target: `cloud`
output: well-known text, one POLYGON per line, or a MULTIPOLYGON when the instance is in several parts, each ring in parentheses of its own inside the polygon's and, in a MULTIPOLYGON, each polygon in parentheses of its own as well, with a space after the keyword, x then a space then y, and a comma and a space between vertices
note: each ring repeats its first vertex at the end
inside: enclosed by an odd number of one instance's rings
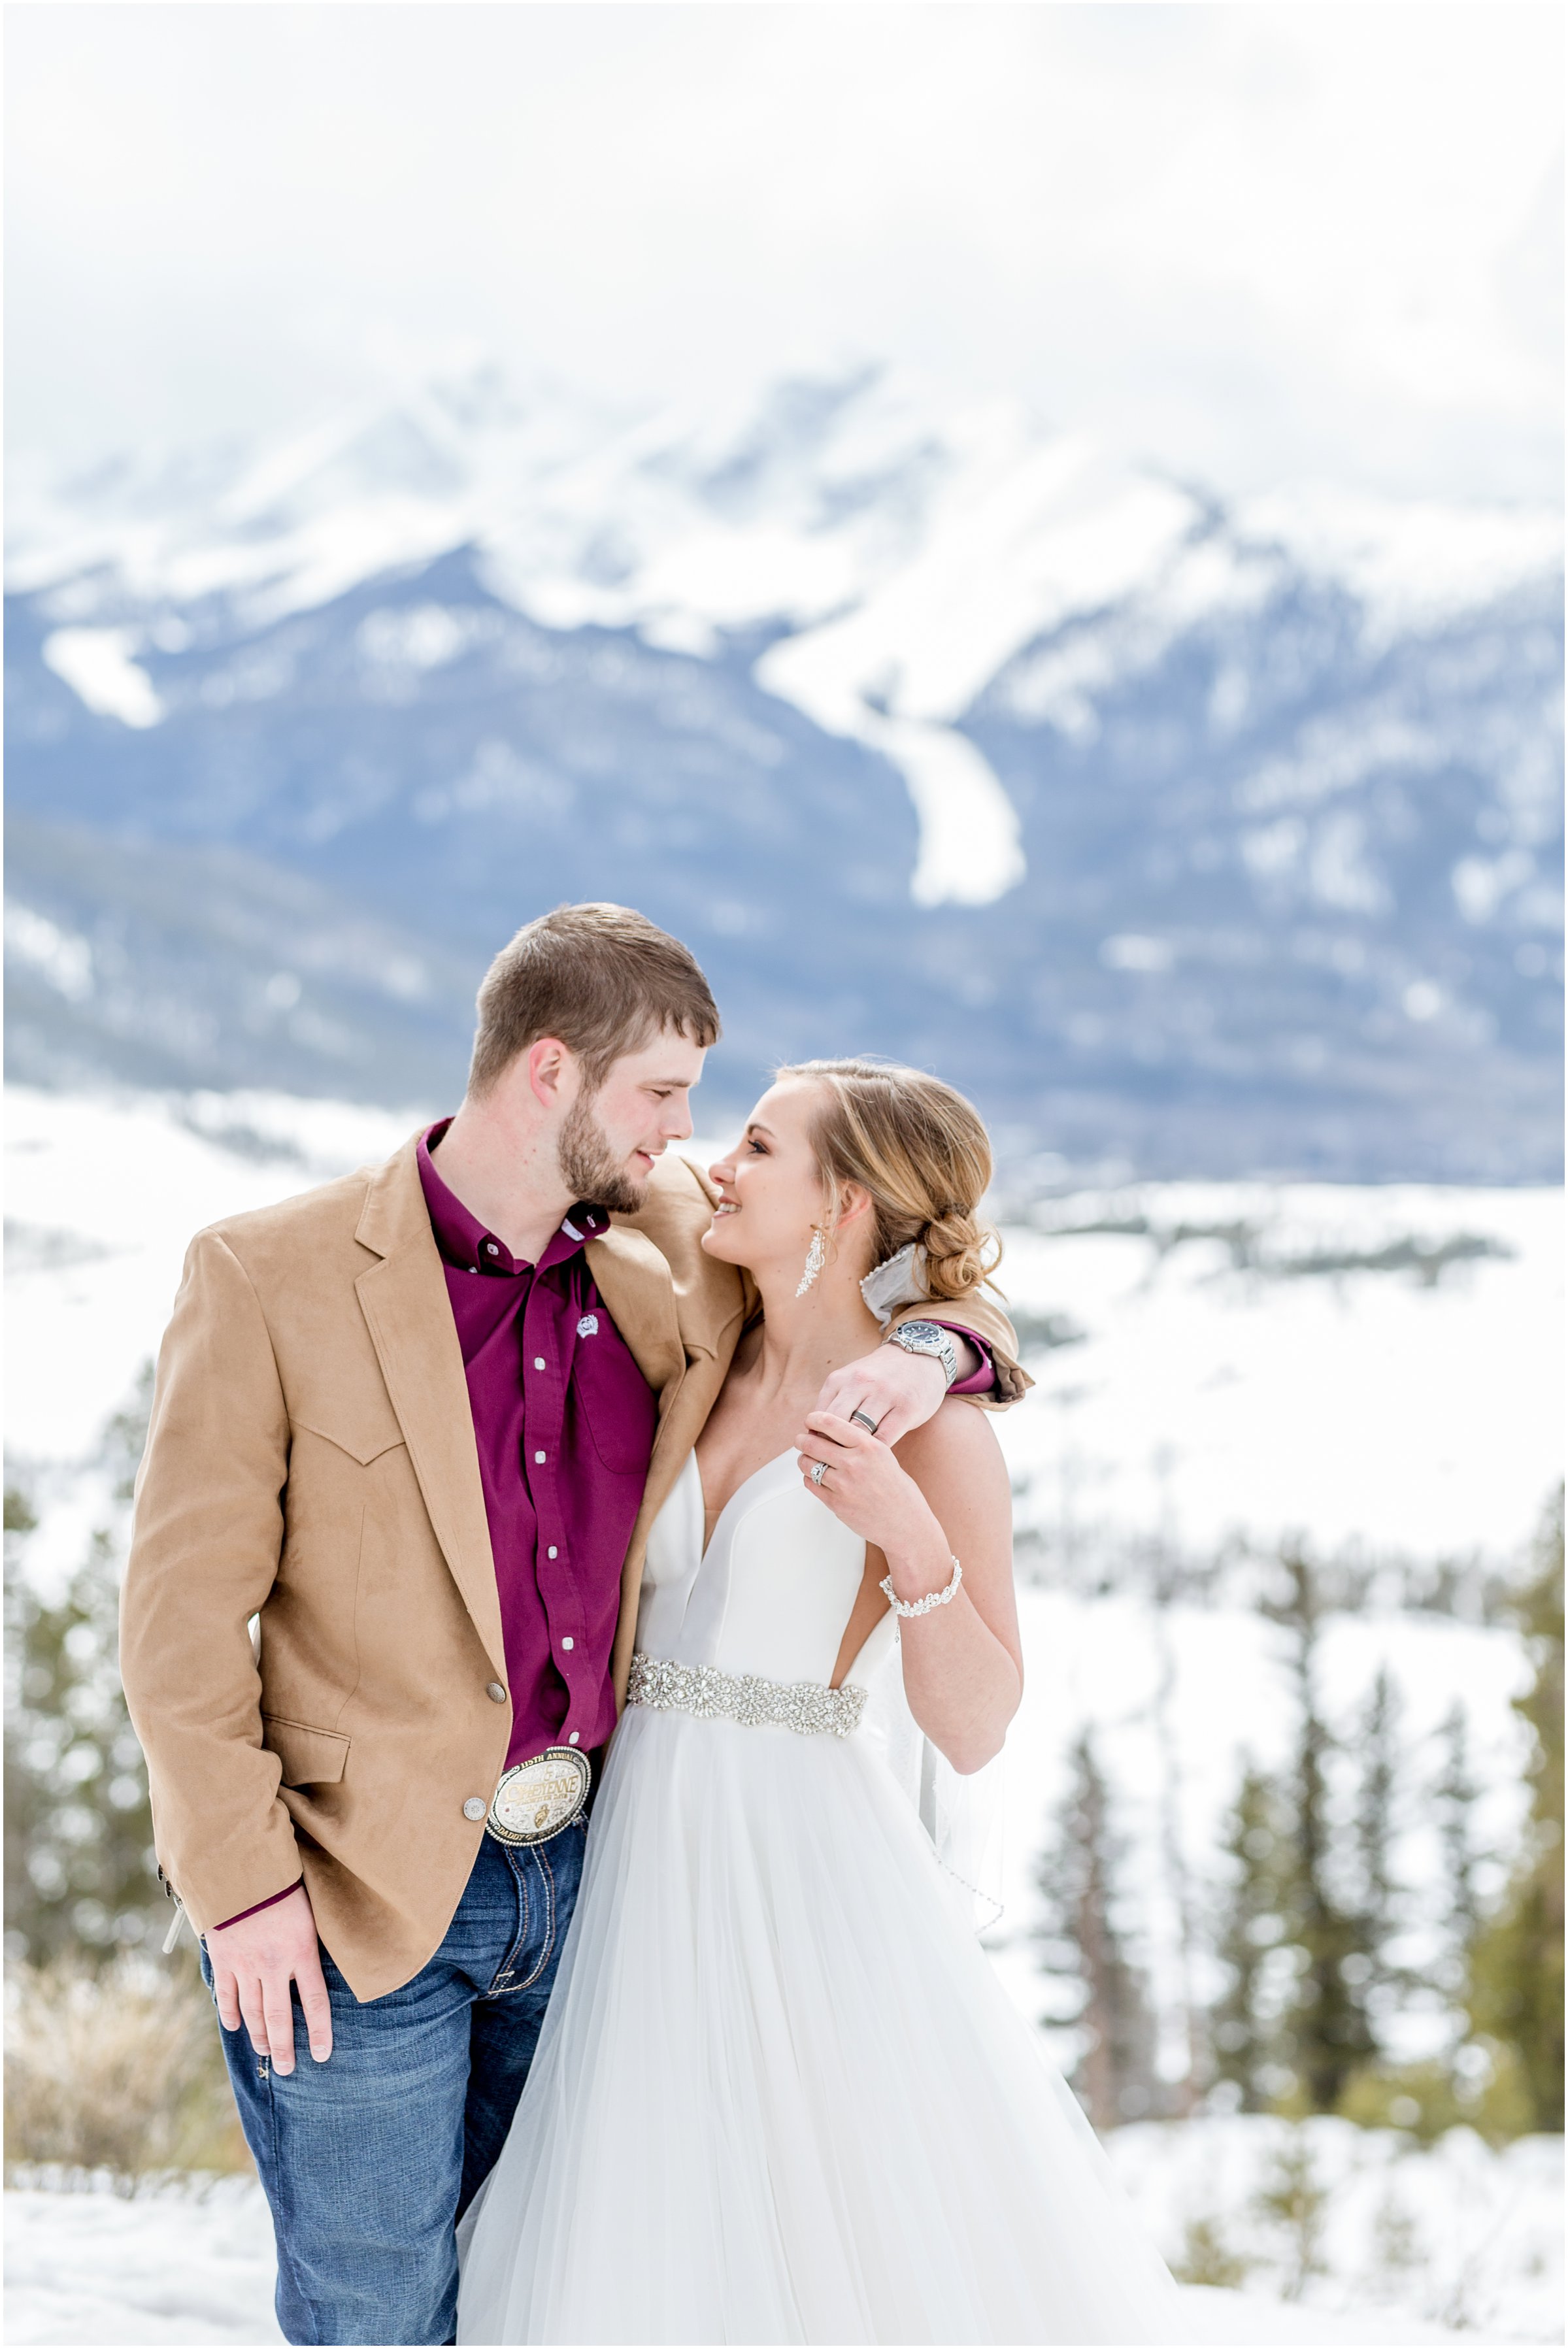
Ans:
POLYGON ((1550 495, 1558 478, 1555 347, 1538 321, 1561 129, 1558 12, 1532 6, 835 5, 165 7, 133 5, 14 10, 10 42, 11 407, 15 440, 67 457, 119 442, 276 427, 475 344, 621 401, 725 396, 775 368, 857 351, 893 357, 959 393, 1020 392, 1054 420, 1093 423, 1137 452, 1240 488, 1307 471, 1412 492, 1550 495))

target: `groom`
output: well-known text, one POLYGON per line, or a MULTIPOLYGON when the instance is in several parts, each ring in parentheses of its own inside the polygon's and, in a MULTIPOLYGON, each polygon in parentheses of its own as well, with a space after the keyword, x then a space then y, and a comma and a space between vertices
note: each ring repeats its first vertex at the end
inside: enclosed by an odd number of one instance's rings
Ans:
MULTIPOLYGON (((628 1673, 646 1534, 703 1425, 755 1300, 743 1277, 698 1247, 712 1209, 706 1183, 667 1146, 691 1134, 689 1098, 720 1024, 705 979, 685 947, 628 908, 566 905, 523 928, 484 978, 468 1092, 455 1116, 410 1139, 387 1164, 208 1229, 193 1240, 162 1350, 123 1597, 121 1672, 148 1763, 161 1872, 200 1934, 240 2115, 275 2220, 279 2323, 293 2343, 444 2344, 454 2337, 455 2222, 499 2155, 531 2061, 581 1874, 588 1797, 628 1673)), ((1023 1391, 1005 1318, 981 1299, 935 1325, 905 1309, 880 1348, 827 1381, 822 1407, 866 1413, 889 1443, 932 1414, 950 1383, 993 1405, 1023 1391)))

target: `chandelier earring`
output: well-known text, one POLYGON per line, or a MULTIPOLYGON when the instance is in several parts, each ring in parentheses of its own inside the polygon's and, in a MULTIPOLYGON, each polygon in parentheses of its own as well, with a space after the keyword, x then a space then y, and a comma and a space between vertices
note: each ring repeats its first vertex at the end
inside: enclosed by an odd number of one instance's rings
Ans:
POLYGON ((826 1264, 826 1253, 823 1232, 820 1226, 814 1226, 812 1240, 805 1258, 803 1274, 795 1293, 797 1298, 805 1294, 813 1285, 826 1264))

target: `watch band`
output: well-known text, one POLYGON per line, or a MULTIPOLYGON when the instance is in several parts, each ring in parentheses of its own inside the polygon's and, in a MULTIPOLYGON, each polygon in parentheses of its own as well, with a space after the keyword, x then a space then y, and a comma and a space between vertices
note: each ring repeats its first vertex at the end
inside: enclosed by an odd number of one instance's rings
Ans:
POLYGON ((940 1325, 927 1321, 914 1320, 900 1325, 889 1330, 882 1342, 898 1345, 903 1350, 940 1361, 943 1369, 947 1386, 950 1389, 958 1376, 959 1366, 956 1348, 949 1332, 940 1325))

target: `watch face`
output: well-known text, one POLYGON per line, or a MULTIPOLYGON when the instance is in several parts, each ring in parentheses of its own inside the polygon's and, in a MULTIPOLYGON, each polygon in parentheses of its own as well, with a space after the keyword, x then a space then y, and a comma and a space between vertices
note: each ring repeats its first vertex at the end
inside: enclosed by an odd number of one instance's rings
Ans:
POLYGON ((924 1344, 942 1345, 948 1343, 948 1334, 940 1326, 928 1321, 915 1320, 901 1324, 896 1334, 901 1343, 914 1339, 924 1344))

